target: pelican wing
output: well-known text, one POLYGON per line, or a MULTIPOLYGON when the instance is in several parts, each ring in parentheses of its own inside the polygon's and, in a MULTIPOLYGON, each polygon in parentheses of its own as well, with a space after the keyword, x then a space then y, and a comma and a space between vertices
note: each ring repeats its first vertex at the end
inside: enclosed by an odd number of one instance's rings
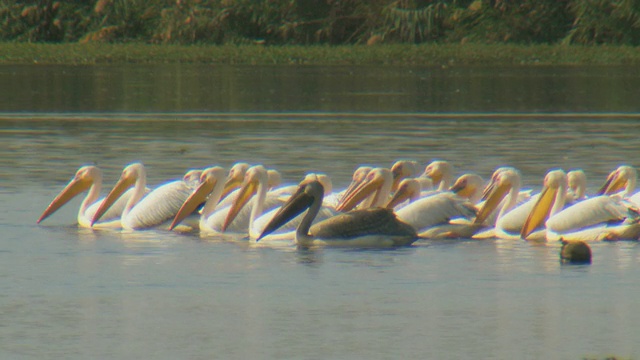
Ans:
MULTIPOLYGON (((201 233, 222 233, 222 227, 227 216, 231 208, 231 205, 223 206, 218 205, 213 213, 212 213, 207 217, 200 220, 200 229, 201 233)), ((231 224, 226 230, 230 232, 234 232, 238 230, 234 226, 238 219, 242 217, 242 210, 238 216, 231 224)), ((246 205, 248 206, 252 203, 250 202, 246 205)))
POLYGON ((418 231, 440 224, 447 223, 450 219, 462 217, 470 218, 475 216, 475 208, 464 199, 457 196, 451 193, 445 192, 424 198, 418 200, 404 207, 397 211, 397 215, 399 219, 408 224, 418 231))
POLYGON ((324 196, 323 201, 323 206, 333 208, 331 209, 336 209, 339 203, 339 201, 342 195, 341 193, 333 192, 330 195, 324 196))
POLYGON ((358 210, 347 213, 343 213, 320 222, 314 225, 310 229, 311 236, 321 239, 351 239, 364 236, 371 235, 405 236, 412 233, 417 237, 414 229, 409 225, 398 220, 392 209, 374 208, 372 209, 358 210))
POLYGON ((141 200, 123 220, 125 228, 137 229, 157 226, 174 217, 178 212, 182 205, 194 190, 181 180, 168 183, 161 186, 152 191, 141 200))
POLYGON ((611 221, 624 220, 629 214, 629 205, 617 197, 603 196, 597 196, 578 203, 563 210, 547 220, 546 225, 549 230, 560 234, 580 230, 594 225, 611 221))
POLYGON ((503 215, 496 223, 496 227, 508 233, 515 233, 519 234, 527 219, 529 215, 533 209, 540 195, 541 194, 536 194, 527 201, 521 204, 512 210, 503 215))

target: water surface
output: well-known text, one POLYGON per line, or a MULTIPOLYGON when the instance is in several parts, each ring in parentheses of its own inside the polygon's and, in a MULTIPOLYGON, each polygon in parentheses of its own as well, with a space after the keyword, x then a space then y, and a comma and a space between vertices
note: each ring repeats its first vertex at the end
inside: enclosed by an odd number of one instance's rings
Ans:
POLYGON ((425 165, 435 158, 452 161, 457 175, 473 171, 487 179, 495 167, 512 164, 522 170, 525 186, 538 190, 549 168, 583 168, 588 175, 588 191, 593 194, 609 172, 622 163, 638 166, 640 128, 637 124, 639 72, 616 68, 368 68, 153 66, 111 67, 0 67, 3 95, 0 101, 0 230, 0 357, 5 358, 144 358, 177 359, 244 358, 369 359, 406 358, 567 359, 617 357, 640 358, 640 316, 637 311, 640 294, 640 250, 636 242, 593 243, 594 262, 587 266, 562 266, 558 258, 559 246, 500 240, 420 241, 411 247, 392 250, 297 249, 292 246, 267 247, 153 230, 135 233, 80 230, 74 224, 79 198, 37 226, 35 220, 81 164, 94 163, 103 169, 107 186, 114 184, 123 166, 134 160, 145 162, 151 186, 182 175, 187 169, 217 164, 227 167, 240 160, 278 168, 287 182, 295 183, 309 170, 329 173, 336 188, 346 187, 357 164, 388 166, 397 159, 412 158, 425 165))

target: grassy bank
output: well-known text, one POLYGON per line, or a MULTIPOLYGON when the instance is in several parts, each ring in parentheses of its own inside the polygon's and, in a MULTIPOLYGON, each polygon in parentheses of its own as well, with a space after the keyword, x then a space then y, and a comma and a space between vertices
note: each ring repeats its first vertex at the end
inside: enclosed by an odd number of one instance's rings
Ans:
POLYGON ((78 43, 62 44, 0 43, 0 64, 115 64, 137 63, 150 64, 167 63, 277 65, 297 64, 318 65, 489 65, 640 65, 640 49, 630 46, 526 45, 481 45, 471 44, 437 45, 318 46, 267 46, 255 45, 191 46, 171 45, 78 43))

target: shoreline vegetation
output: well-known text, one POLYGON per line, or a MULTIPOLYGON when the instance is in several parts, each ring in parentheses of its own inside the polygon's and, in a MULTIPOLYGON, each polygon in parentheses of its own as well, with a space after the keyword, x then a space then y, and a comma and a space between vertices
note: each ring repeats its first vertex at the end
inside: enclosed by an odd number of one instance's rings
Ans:
POLYGON ((472 65, 640 65, 640 0, 525 0, 517 1, 493 0, 144 0, 0 0, 0 64, 34 64, 183 63, 217 64, 400 65, 434 65, 439 66, 472 65))
POLYGON ((78 65, 113 64, 175 64, 248 65, 323 65, 430 66, 439 66, 443 67, 473 65, 511 66, 518 65, 534 66, 553 65, 617 65, 640 66, 640 48, 632 46, 594 45, 526 45, 504 44, 383 44, 371 46, 363 45, 276 45, 272 46, 258 45, 192 45, 125 43, 118 44, 104 43, 63 43, 59 44, 37 43, 0 43, 0 64, 45 64, 78 65))

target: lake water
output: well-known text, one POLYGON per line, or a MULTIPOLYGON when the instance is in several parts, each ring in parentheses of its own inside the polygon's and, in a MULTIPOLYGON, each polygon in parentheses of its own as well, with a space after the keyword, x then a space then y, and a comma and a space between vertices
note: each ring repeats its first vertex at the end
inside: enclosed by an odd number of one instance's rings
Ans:
POLYGON ((80 230, 74 224, 80 198, 73 201, 38 226, 34 221, 82 164, 95 163, 103 169, 107 187, 113 185, 124 165, 137 160, 146 163, 151 186, 181 176, 187 169, 217 164, 227 167, 241 160, 277 168, 287 182, 296 183, 309 170, 329 173, 336 188, 345 188, 358 164, 389 166, 396 160, 409 157, 425 165, 433 159, 449 159, 458 175, 473 171, 488 179, 496 167, 509 164, 522 170, 524 185, 538 191, 545 173, 552 168, 583 168, 588 176, 588 192, 593 193, 619 164, 639 165, 640 146, 640 70, 620 67, 455 67, 415 68, 387 67, 222 67, 187 65, 158 66, 0 66, 0 230, 0 359, 132 359, 239 359, 256 358, 351 359, 442 358, 521 359, 640 358, 640 249, 637 242, 594 243, 592 265, 568 266, 559 263, 559 245, 498 240, 420 241, 413 246, 394 250, 297 249, 291 245, 272 248, 153 230, 133 233, 80 230))

